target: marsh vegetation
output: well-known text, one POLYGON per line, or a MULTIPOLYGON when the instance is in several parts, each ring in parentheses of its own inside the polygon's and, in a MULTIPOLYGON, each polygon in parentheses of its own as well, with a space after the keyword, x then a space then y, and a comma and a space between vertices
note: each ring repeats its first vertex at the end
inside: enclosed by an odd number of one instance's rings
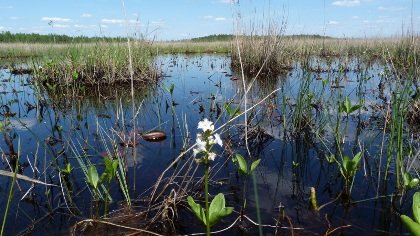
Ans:
POLYGON ((420 37, 408 37, 380 39, 339 39, 323 37, 284 37, 281 30, 273 26, 254 34, 247 32, 233 36, 223 35, 201 39, 172 42, 154 42, 132 39, 128 42, 117 39, 47 43, 26 43, 9 41, 0 45, 0 57, 2 61, 0 101, 1 161, 1 195, 3 218, 2 235, 43 235, 46 231, 55 234, 131 234, 160 235, 208 233, 256 235, 292 233, 308 235, 341 233, 353 235, 368 232, 372 234, 413 232, 402 225, 415 225, 419 218, 410 221, 413 195, 418 200, 419 174, 419 57, 420 37))

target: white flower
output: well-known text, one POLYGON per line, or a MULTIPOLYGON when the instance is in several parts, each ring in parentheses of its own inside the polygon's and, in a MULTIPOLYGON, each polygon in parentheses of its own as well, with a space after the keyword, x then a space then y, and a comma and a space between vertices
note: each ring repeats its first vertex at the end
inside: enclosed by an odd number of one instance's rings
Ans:
POLYGON ((214 160, 216 156, 216 154, 212 152, 208 153, 208 160, 214 161, 214 160))
POLYGON ((202 129, 204 133, 205 132, 208 130, 213 131, 214 129, 214 127, 213 122, 209 121, 206 117, 204 120, 199 122, 198 125, 198 129, 202 129))
POLYGON ((203 150, 197 149, 199 148, 194 148, 193 151, 194 156, 195 156, 201 152, 203 150))
POLYGON ((215 133, 217 134, 214 134, 214 142, 218 144, 222 147, 223 145, 223 143, 221 139, 219 134, 215 133))
POLYGON ((194 156, 195 156, 200 153, 204 151, 206 151, 206 142, 202 140, 202 138, 201 134, 199 134, 197 135, 196 144, 196 148, 193 149, 194 156))

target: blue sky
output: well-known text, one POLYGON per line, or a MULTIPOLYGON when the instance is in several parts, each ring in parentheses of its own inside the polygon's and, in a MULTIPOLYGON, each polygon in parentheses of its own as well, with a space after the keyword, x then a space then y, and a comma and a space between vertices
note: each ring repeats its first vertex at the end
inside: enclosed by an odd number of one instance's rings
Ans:
POLYGON ((119 36, 143 34, 150 38, 154 37, 158 40, 181 39, 223 33, 229 34, 233 32, 235 22, 241 22, 242 28, 246 29, 250 22, 265 22, 268 18, 280 24, 283 18, 287 21, 286 34, 324 34, 337 37, 377 37, 401 35, 402 30, 411 29, 411 12, 413 11, 414 30, 420 34, 420 0, 271 0, 239 0, 239 4, 232 5, 230 0, 124 0, 125 9, 121 0, 83 0, 59 1, 1 0, 0 5, 0 31, 4 31, 47 34, 52 33, 74 35, 101 36, 119 36))

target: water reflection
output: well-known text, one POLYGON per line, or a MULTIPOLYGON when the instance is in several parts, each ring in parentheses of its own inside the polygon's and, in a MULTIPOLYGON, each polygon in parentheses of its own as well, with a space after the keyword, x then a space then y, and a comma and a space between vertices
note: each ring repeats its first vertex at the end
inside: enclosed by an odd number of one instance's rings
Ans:
MULTIPOLYGON (((197 122, 205 118, 215 121, 216 128, 226 123, 230 118, 226 111, 226 104, 244 111, 246 98, 248 120, 246 136, 243 115, 220 131, 226 148, 218 150, 220 157, 215 164, 214 180, 225 179, 216 189, 227 193, 229 204, 240 210, 242 195, 241 188, 243 181, 229 159, 236 153, 247 155, 244 138, 248 137, 251 158, 263 160, 255 175, 258 201, 253 193, 253 179, 245 181, 248 190, 246 214, 256 220, 256 207, 260 208, 263 221, 273 225, 281 213, 289 218, 295 227, 305 228, 304 233, 325 233, 329 228, 350 224, 358 227, 346 228, 342 232, 359 233, 368 230, 375 232, 382 230, 399 231, 390 228, 390 224, 399 225, 399 218, 385 217, 391 207, 388 198, 349 206, 337 198, 342 192, 343 184, 337 166, 326 159, 329 154, 337 152, 334 133, 338 124, 343 134, 343 152, 348 155, 358 152, 360 142, 369 153, 363 163, 363 168, 356 177, 354 191, 351 197, 354 201, 376 196, 377 163, 367 158, 377 155, 382 134, 381 123, 373 120, 383 114, 383 108, 390 99, 393 83, 384 79, 380 74, 384 67, 378 63, 364 64, 355 58, 322 60, 314 57, 306 63, 296 63, 293 70, 273 78, 246 78, 243 82, 239 73, 230 71, 230 58, 224 55, 169 55, 157 57, 155 62, 162 70, 165 76, 161 84, 135 89, 134 107, 129 87, 87 88, 83 87, 49 88, 35 84, 30 76, 11 75, 9 71, 1 70, 0 77, 2 81, 0 94, 3 140, 0 145, 2 154, 1 170, 11 170, 18 148, 21 154, 20 171, 23 175, 57 185, 66 185, 66 193, 74 197, 65 199, 80 217, 91 217, 91 195, 86 186, 85 177, 79 163, 78 158, 97 164, 99 172, 103 171, 103 157, 110 154, 124 157, 130 195, 133 199, 150 194, 150 189, 166 167, 195 141, 197 122), (360 102, 365 104, 359 113, 346 118, 338 117, 338 102, 343 100, 348 96, 354 104, 360 102), (142 134, 153 130, 160 130, 168 136, 164 141, 152 143, 144 141, 140 136, 133 139, 132 135, 142 134), (319 216, 308 207, 309 187, 316 188, 319 205, 327 204, 319 216), (70 163, 74 170, 65 180, 58 171, 70 163), (362 220, 371 216, 372 221, 362 220)), ((47 218, 55 219, 48 230, 58 234, 61 228, 68 229, 78 218, 71 220, 66 217, 69 213, 59 188, 38 186, 29 182, 19 181, 19 188, 13 200, 6 231, 11 234, 30 229, 32 233, 42 235, 45 229, 39 225, 47 218)), ((186 177, 179 179, 184 173, 193 182, 186 190, 195 191, 201 187, 195 179, 202 173, 193 166, 191 153, 187 153, 167 172, 179 174, 159 196, 185 185, 186 177)), ((200 231, 200 227, 191 223, 188 212, 183 212, 188 222, 180 221, 178 230, 188 233, 200 231)), ((117 184, 113 184, 111 194, 114 201, 110 209, 119 209, 117 203, 125 198, 117 184)), ((10 178, 2 178, 1 201, 5 202, 10 184, 10 178)), ((266 234, 274 233, 273 229, 267 228, 266 234)), ((257 227, 245 225, 255 232, 257 227)), ((282 227, 288 222, 283 217, 282 227)))

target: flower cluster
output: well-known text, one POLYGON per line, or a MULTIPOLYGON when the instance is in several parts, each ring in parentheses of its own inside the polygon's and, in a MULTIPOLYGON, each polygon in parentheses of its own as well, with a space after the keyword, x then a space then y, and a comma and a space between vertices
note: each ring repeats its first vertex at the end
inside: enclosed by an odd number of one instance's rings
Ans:
POLYGON ((204 120, 199 122, 198 125, 198 129, 202 129, 203 132, 198 134, 197 136, 196 143, 196 148, 193 149, 194 156, 197 156, 199 154, 203 154, 205 163, 209 160, 213 161, 216 157, 216 153, 212 152, 211 151, 212 145, 217 144, 221 146, 223 145, 222 141, 220 137, 217 133, 213 135, 214 127, 213 122, 209 121, 208 119, 204 119, 204 120))

